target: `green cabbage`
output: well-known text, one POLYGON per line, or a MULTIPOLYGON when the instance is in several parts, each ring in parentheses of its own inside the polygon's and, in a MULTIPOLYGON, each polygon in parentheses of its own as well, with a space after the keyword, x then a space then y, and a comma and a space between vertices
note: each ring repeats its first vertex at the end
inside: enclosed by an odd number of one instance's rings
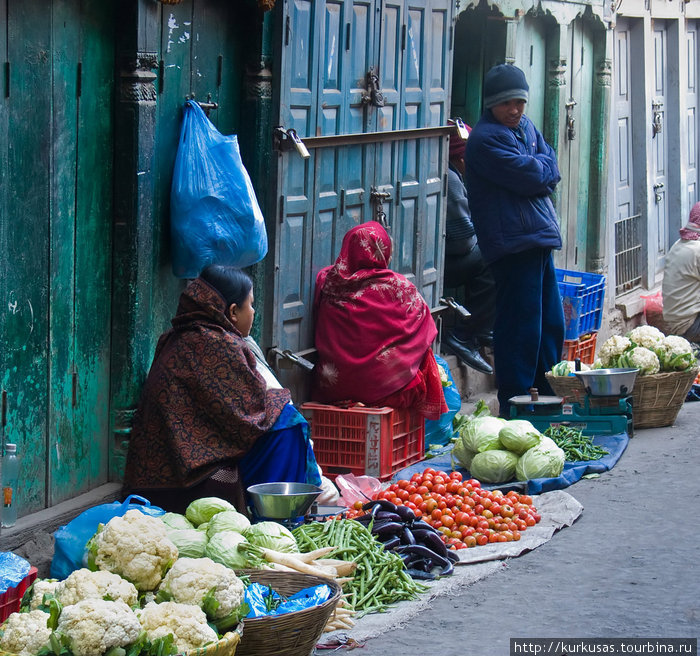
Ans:
POLYGON ((207 537, 205 533, 192 528, 185 528, 183 529, 166 529, 168 538, 174 543, 178 550, 178 557, 185 557, 198 558, 203 557, 207 541, 207 537))
POLYGON ((476 454, 466 448, 461 438, 459 438, 455 443, 452 452, 452 462, 453 468, 463 467, 464 468, 469 469, 473 457, 476 454))
POLYGON ((166 525, 168 527, 172 529, 190 529, 194 528, 193 524, 182 514, 170 512, 167 512, 159 517, 166 525))
POLYGON ((513 419, 506 422, 506 425, 499 431, 499 439, 503 447, 519 456, 529 449, 539 444, 541 438, 541 434, 529 421, 513 419))
POLYGON ((204 497, 195 500, 188 505, 185 514, 186 518, 196 527, 205 522, 207 522, 217 513, 229 510, 235 510, 234 506, 226 500, 216 497, 204 497))
POLYGON ((464 447, 469 451, 477 453, 489 450, 500 448, 499 433, 506 421, 497 417, 488 416, 476 418, 463 426, 460 432, 464 447))
POLYGON ((251 525, 244 533, 245 537, 250 543, 260 547, 271 549, 280 552, 293 553, 299 551, 296 541, 293 535, 287 528, 276 522, 272 521, 263 521, 251 525))
POLYGON ((226 530, 215 533, 207 544, 205 554, 208 557, 212 560, 233 569, 243 569, 249 566, 247 559, 244 553, 238 549, 238 544, 247 543, 246 538, 239 532, 231 530, 226 530))
POLYGON ((509 451, 498 449, 494 449, 478 453, 474 456, 471 462, 470 472, 472 476, 480 481, 490 483, 500 483, 508 481, 512 479, 515 473, 517 463, 519 459, 517 455, 509 451))
POLYGON ((246 516, 234 510, 229 510, 218 513, 212 517, 208 524, 207 531, 207 536, 210 540, 216 533, 223 531, 234 531, 242 533, 250 526, 250 522, 246 516))
POLYGON ((557 446, 552 439, 543 435, 539 444, 526 451, 518 460, 516 468, 516 479, 522 481, 538 478, 554 478, 560 476, 563 470, 565 459, 565 454, 563 450, 557 446))

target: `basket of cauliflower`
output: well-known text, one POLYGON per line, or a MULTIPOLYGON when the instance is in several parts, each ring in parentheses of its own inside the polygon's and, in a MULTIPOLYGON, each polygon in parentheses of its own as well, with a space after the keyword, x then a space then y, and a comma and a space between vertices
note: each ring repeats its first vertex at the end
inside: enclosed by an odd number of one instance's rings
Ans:
POLYGON ((11 614, 0 627, 0 656, 168 656, 178 654, 205 656, 233 656, 241 640, 242 628, 240 620, 248 611, 244 603, 244 584, 232 570, 207 558, 178 558, 178 550, 168 537, 163 521, 138 510, 129 510, 125 515, 114 518, 101 527, 88 544, 88 567, 75 570, 65 580, 39 579, 25 594, 20 612, 11 614))
MULTIPOLYGON (((635 428, 645 428, 669 426, 673 424, 698 373, 698 355, 691 344, 685 338, 674 335, 667 336, 656 327, 645 325, 633 329, 625 335, 613 335, 601 345, 592 368, 635 368, 639 370, 633 389, 633 423, 635 428)), ((556 395, 568 397, 577 396, 582 398, 585 393, 582 382, 559 363, 546 375, 556 395)))

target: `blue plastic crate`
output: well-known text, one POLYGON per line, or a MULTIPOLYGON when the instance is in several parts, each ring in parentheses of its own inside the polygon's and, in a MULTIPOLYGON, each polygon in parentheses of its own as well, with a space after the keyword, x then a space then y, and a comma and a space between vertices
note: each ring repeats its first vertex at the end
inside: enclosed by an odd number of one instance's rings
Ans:
POLYGON ((564 313, 566 326, 565 333, 565 340, 576 340, 583 335, 600 330, 601 326, 604 294, 605 288, 605 275, 573 271, 557 268, 556 272, 564 313))

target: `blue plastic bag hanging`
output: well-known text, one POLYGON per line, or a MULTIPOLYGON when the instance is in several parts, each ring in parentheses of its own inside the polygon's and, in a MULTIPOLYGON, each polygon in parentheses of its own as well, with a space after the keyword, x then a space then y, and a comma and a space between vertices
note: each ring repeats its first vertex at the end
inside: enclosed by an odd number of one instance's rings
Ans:
POLYGON ((148 500, 137 495, 130 495, 122 502, 116 501, 111 503, 101 504, 87 509, 64 526, 60 526, 54 533, 54 552, 50 570, 52 577, 62 580, 75 570, 84 567, 86 562, 86 544, 98 529, 99 524, 105 524, 114 517, 124 515, 128 510, 137 509, 146 514, 154 516, 159 516, 165 513, 164 509, 152 505, 148 500))
POLYGON ((182 128, 174 168, 171 192, 171 232, 173 273, 179 278, 195 278, 208 264, 216 264, 245 267, 260 261, 267 254, 268 244, 265 223, 249 176, 242 163, 236 135, 223 136, 213 125, 196 102, 189 99, 185 104, 182 128))

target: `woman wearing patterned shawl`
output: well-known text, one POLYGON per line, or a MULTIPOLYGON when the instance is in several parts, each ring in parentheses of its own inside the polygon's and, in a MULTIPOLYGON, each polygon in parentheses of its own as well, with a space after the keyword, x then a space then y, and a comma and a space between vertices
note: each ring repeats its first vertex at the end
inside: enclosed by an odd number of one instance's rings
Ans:
POLYGON ((368 222, 354 227, 346 233, 336 263, 321 270, 317 275, 314 301, 315 319, 315 344, 318 354, 313 390, 313 399, 325 403, 355 402, 368 405, 401 408, 411 407, 428 419, 437 419, 446 409, 438 367, 431 349, 437 330, 429 308, 415 286, 402 275, 388 269, 392 248, 391 239, 382 225, 376 222, 368 222))
MULTIPOLYGON (((319 471, 309 442, 308 424, 290 402, 290 392, 282 388, 261 358, 256 358, 257 345, 247 341, 254 317, 252 280, 240 269, 215 265, 206 268, 183 292, 170 330, 161 336, 134 420, 125 471, 124 492, 142 494, 157 505, 182 512, 189 501, 202 496, 221 496, 242 488, 233 485, 239 475, 244 487, 257 483, 277 481, 320 483, 319 471)), ((239 493, 237 506, 246 505, 239 493)))

